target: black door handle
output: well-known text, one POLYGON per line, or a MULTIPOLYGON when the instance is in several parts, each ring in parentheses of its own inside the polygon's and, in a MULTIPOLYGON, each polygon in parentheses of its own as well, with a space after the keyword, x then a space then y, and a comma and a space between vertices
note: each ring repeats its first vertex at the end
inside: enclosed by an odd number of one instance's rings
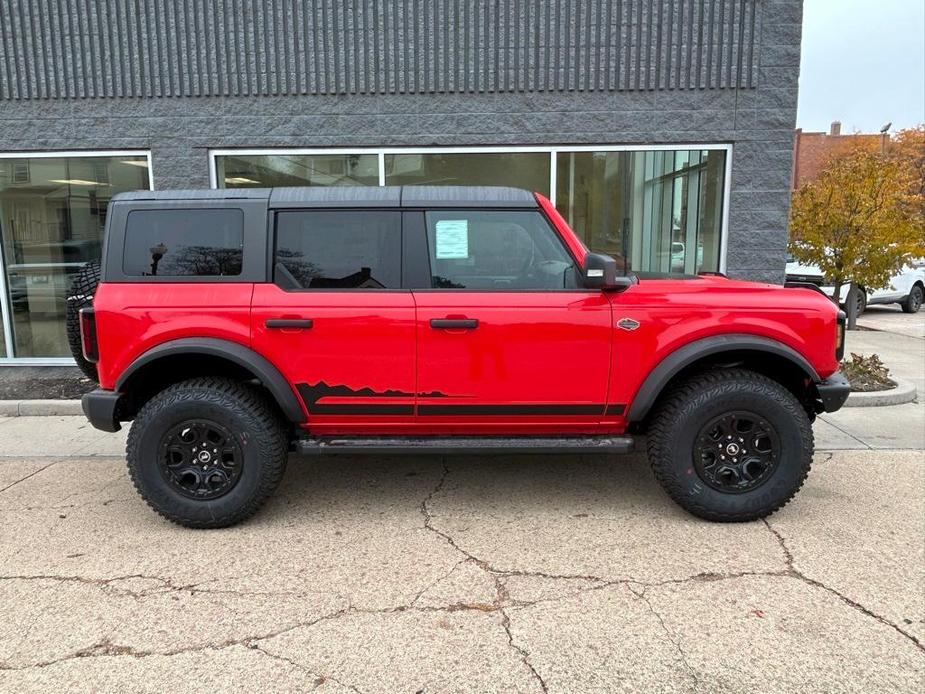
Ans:
POLYGON ((430 327, 437 329, 473 329, 477 328, 479 323, 477 319, 465 319, 430 319, 430 327))
POLYGON ((267 319, 264 324, 268 328, 313 328, 313 319, 267 319))

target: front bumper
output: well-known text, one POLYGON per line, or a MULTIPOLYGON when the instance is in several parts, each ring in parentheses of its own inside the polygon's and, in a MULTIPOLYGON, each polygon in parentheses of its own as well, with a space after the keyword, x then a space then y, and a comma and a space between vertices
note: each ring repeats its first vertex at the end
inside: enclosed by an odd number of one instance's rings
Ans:
POLYGON ((840 409, 846 401, 851 391, 851 387, 846 377, 839 371, 838 371, 815 385, 822 405, 823 412, 834 412, 840 409))
POLYGON ((83 411, 93 427, 108 432, 118 432, 121 428, 118 416, 119 406, 123 395, 117 392, 103 389, 96 389, 82 396, 81 402, 83 411))

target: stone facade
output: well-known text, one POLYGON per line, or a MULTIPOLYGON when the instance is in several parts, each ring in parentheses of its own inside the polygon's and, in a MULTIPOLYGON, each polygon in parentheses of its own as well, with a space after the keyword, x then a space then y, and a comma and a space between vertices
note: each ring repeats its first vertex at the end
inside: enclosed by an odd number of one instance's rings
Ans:
MULTIPOLYGON (((313 59, 348 69, 359 55, 366 71, 384 51, 370 31, 340 47, 329 30, 333 48, 320 41, 301 48, 290 38, 287 51, 277 48, 275 64, 256 31, 251 54, 226 59, 242 67, 237 73, 213 56, 206 76, 201 71, 209 46, 194 46, 191 38, 204 16, 195 12, 179 24, 177 4, 161 18, 119 16, 116 1, 98 3, 111 12, 109 29, 95 27, 92 36, 83 22, 58 44, 50 8, 73 3, 47 1, 45 9, 27 17, 15 6, 0 17, 0 152, 150 148, 155 189, 209 186, 208 151, 215 148, 720 143, 733 144, 726 265, 731 276, 780 282, 784 274, 800 54, 802 0, 727 0, 717 3, 674 0, 503 1, 509 17, 476 45, 467 30, 483 25, 477 3, 461 3, 475 14, 455 18, 445 1, 431 25, 416 19, 410 27, 397 25, 426 1, 402 0, 398 14, 377 14, 383 40, 395 28, 394 64, 378 66, 379 91, 365 89, 359 66, 351 73, 355 82, 313 88, 313 59), (149 31, 146 42, 119 32, 129 21, 164 21, 164 30, 149 31), (413 72, 426 58, 433 76, 445 68, 456 73, 428 85, 413 72), (451 57, 450 27, 465 39, 463 58, 451 57), (156 77, 164 96, 141 95, 156 77), (160 55, 146 57, 154 38, 164 38, 160 55), (477 83, 472 64, 493 75, 477 83), (68 80, 80 82, 81 96, 68 92, 68 80), (514 44, 517 34, 532 37, 534 43, 514 44), (256 75, 263 75, 262 94, 255 93, 256 75), (598 26, 609 10, 613 14, 607 28, 598 26), (169 34, 174 42, 173 53, 163 48, 169 34), (21 29, 35 27, 28 40, 21 29)), ((273 25, 282 37, 293 18, 280 3, 263 0, 248 5, 261 30, 273 25), (271 4, 275 12, 254 16, 271 4)), ((294 15, 311 34, 308 11, 302 8, 294 15)), ((235 0, 216 2, 232 12, 235 0)), ((346 7, 330 0, 315 5, 346 7)))

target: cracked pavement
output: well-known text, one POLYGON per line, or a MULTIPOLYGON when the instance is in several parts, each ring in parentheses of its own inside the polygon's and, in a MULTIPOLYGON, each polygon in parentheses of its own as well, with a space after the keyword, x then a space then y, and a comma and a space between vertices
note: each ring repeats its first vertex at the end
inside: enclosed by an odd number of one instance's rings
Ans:
POLYGON ((922 451, 837 451, 817 454, 812 474, 796 500, 766 522, 732 525, 706 523, 683 513, 660 491, 641 456, 610 458, 596 456, 313 460, 293 457, 281 489, 262 513, 244 525, 220 531, 192 531, 173 526, 152 513, 134 493, 120 458, 104 455, 25 456, 18 450, 0 459, 0 691, 176 691, 460 692, 483 691, 554 692, 677 691, 689 692, 920 691, 925 675, 925 456, 922 451))

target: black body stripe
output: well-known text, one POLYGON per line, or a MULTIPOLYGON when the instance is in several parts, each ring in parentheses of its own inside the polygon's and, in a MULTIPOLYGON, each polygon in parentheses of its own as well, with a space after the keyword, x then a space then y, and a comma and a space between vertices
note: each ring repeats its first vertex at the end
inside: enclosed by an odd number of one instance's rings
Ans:
POLYGON ((322 415, 413 415, 413 405, 407 404, 315 404, 309 410, 311 414, 322 415))
POLYGON ((604 408, 603 404, 579 405, 561 405, 549 404, 527 405, 516 405, 420 404, 418 408, 418 414, 423 416, 462 415, 474 416, 483 415, 590 415, 601 414, 604 408))
POLYGON ((606 411, 606 415, 622 415, 625 410, 625 404, 613 404, 607 406, 606 411))

